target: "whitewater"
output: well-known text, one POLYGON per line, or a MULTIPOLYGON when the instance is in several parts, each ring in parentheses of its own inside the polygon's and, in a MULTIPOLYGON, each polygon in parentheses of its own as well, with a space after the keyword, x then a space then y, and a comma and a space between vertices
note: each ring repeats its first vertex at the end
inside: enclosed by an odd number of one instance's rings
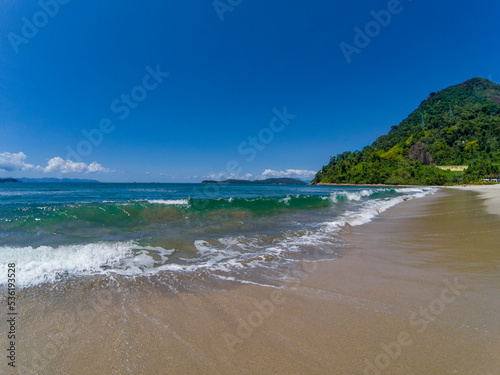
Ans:
POLYGON ((303 260, 334 259, 347 250, 341 234, 351 227, 367 223, 386 210, 409 199, 416 199, 435 192, 435 188, 354 187, 294 185, 218 185, 214 188, 201 184, 104 184, 5 184, 0 187, 0 285, 5 285, 7 278, 7 264, 15 262, 18 270, 18 286, 23 288, 46 284, 56 285, 76 278, 99 277, 158 278, 166 283, 177 282, 184 277, 210 277, 249 283, 265 278, 267 284, 275 284, 283 273, 278 272, 303 260))

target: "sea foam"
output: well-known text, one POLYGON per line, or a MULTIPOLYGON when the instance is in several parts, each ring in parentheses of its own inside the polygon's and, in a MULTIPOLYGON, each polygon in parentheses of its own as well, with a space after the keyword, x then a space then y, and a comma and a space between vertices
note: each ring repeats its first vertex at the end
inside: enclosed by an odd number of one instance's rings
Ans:
MULTIPOLYGON (((193 245, 197 252, 195 257, 170 259, 175 250, 152 246, 143 246, 134 241, 104 242, 68 245, 56 247, 47 246, 31 247, 0 247, 0 285, 5 284, 7 279, 7 264, 15 262, 17 270, 17 283, 21 288, 46 283, 52 283, 72 277, 79 276, 116 274, 133 277, 154 275, 160 272, 192 272, 203 270, 232 277, 228 272, 243 272, 254 267, 274 267, 285 262, 300 259, 295 255, 327 249, 334 249, 339 238, 335 234, 348 224, 352 226, 360 225, 370 222, 375 216, 400 203, 409 199, 422 197, 437 190, 432 188, 393 189, 381 188, 371 188, 357 191, 336 191, 327 196, 333 205, 350 202, 343 213, 333 215, 331 219, 324 220, 311 227, 298 230, 292 229, 275 237, 272 241, 258 234, 233 236, 223 234, 220 238, 208 241, 202 238, 194 239, 193 245)), ((189 205, 188 199, 156 200, 147 200, 149 204, 172 205, 189 205)), ((296 197, 288 195, 282 202, 288 203, 296 197)))
POLYGON ((24 287, 36 285, 48 282, 52 283, 67 276, 81 276, 99 274, 104 274, 112 272, 128 275, 140 275, 155 265, 154 254, 166 261, 168 255, 172 254, 173 250, 166 250, 159 247, 139 246, 131 241, 126 242, 104 243, 94 243, 79 245, 71 245, 56 247, 45 246, 35 247, 0 247, 0 285, 7 280, 6 270, 9 263, 15 263, 17 271, 17 285, 24 287))

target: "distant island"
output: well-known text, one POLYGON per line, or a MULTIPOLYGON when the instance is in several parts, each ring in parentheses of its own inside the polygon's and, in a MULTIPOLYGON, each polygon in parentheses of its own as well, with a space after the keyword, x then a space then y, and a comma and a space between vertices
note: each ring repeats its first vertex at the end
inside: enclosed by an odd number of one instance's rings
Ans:
POLYGON ((324 183, 411 185, 439 185, 483 182, 488 175, 496 175, 500 173, 500 85, 482 78, 473 78, 461 84, 449 87, 438 92, 433 92, 404 120, 398 125, 392 127, 388 134, 380 137, 371 145, 365 147, 360 151, 347 151, 330 158, 330 162, 319 171, 311 183, 315 184, 324 183))
POLYGON ((0 179, 0 183, 19 183, 22 181, 12 178, 6 178, 4 179, 0 179))
POLYGON ((307 185, 307 183, 303 181, 291 178, 268 178, 270 179, 258 180, 251 181, 249 180, 244 180, 230 179, 222 181, 206 180, 201 183, 224 184, 276 184, 299 185, 307 185))
POLYGON ((18 178, 16 179, 12 178, 0 179, 0 182, 23 183, 100 183, 100 181, 88 179, 77 179, 61 178, 63 179, 55 178, 28 178, 22 177, 24 178, 18 178))

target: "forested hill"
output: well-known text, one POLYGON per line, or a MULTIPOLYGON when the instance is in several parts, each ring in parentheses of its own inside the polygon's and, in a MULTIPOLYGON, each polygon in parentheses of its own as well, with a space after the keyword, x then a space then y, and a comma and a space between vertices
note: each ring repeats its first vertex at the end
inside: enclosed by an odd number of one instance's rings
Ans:
POLYGON ((345 152, 331 158, 330 163, 317 173, 312 183, 397 184, 439 185, 450 183, 474 182, 480 180, 481 176, 500 173, 500 85, 481 78, 473 78, 461 84, 449 87, 436 93, 432 92, 420 105, 417 109, 398 125, 392 127, 388 134, 380 137, 371 145, 360 151, 345 152), (461 173, 441 170, 435 166, 453 166, 456 165, 468 165, 468 169, 461 173))

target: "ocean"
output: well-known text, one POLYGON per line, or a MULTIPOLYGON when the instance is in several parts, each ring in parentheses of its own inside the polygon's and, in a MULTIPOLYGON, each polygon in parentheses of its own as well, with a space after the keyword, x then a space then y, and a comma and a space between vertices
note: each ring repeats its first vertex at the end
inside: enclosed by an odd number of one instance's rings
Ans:
POLYGON ((422 197, 437 190, 430 188, 354 187, 295 185, 252 185, 104 183, 66 184, 21 183, 17 184, 0 184, 0 285, 6 285, 8 264, 16 263, 18 287, 25 288, 47 284, 58 285, 74 279, 96 277, 153 279, 175 290, 186 277, 207 280, 221 279, 244 283, 277 285, 299 261, 333 259, 348 251, 349 244, 343 240, 342 233, 354 226, 366 223, 385 210, 406 200, 422 197))

